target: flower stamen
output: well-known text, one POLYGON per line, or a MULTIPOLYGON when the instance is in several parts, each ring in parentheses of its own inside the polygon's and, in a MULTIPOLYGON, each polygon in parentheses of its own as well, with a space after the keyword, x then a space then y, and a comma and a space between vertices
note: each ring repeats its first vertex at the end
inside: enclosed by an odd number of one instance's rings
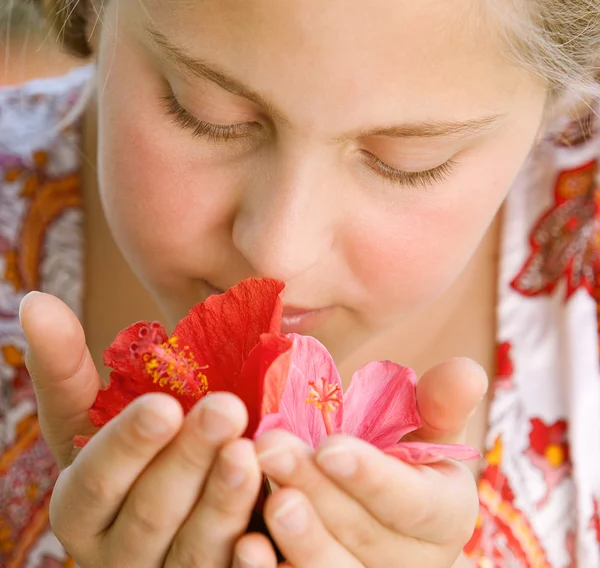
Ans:
POLYGON ((200 366, 189 346, 179 347, 177 337, 172 337, 166 341, 160 344, 153 343, 148 345, 142 356, 146 370, 155 383, 164 388, 167 387, 181 395, 190 395, 196 397, 204 396, 208 390, 208 378, 202 371, 208 366, 200 366))
POLYGON ((330 383, 327 378, 322 378, 308 383, 309 389, 308 396, 305 403, 314 405, 321 413, 327 435, 333 435, 334 429, 330 413, 336 411, 340 405, 339 394, 341 390, 339 385, 330 383))

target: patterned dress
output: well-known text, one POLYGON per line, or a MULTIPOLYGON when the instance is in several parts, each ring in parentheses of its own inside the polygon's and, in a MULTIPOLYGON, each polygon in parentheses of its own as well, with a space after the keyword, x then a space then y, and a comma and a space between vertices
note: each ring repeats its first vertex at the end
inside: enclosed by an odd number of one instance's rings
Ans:
MULTIPOLYGON (((491 408, 484 467, 479 482, 480 516, 473 538, 464 550, 478 568, 600 568, 600 372, 598 343, 600 322, 600 188, 599 184, 600 136, 598 119, 593 111, 576 122, 559 118, 528 160, 508 197, 505 208, 498 290, 498 365, 491 408)), ((18 302, 28 290, 39 289, 59 296, 80 314, 83 277, 82 216, 80 187, 79 108, 93 69, 86 66, 60 78, 32 82, 17 88, 0 89, 0 568, 56 568, 74 565, 48 530, 48 500, 57 471, 40 435, 32 389, 23 361, 25 342, 18 323, 18 302)))
POLYGON ((19 302, 26 292, 36 289, 51 293, 63 299, 76 313, 80 314, 83 277, 82 216, 80 185, 80 134, 77 114, 78 102, 84 93, 83 88, 92 73, 92 68, 81 68, 60 79, 34 81, 22 87, 0 89, 0 567, 5 568, 58 568, 74 566, 50 531, 48 525, 48 502, 58 471, 40 433, 33 390, 24 363, 25 342, 18 320, 19 302))

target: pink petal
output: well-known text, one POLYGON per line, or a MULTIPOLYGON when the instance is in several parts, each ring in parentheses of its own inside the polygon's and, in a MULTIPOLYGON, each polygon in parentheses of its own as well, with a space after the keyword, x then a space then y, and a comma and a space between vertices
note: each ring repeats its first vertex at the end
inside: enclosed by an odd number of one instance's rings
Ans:
POLYGON ((402 442, 384 449, 384 453, 411 464, 431 464, 446 459, 461 461, 475 460, 481 458, 481 454, 475 449, 465 445, 449 444, 433 444, 418 442, 402 442))
POLYGON ((271 349, 277 350, 279 354, 275 360, 269 366, 265 374, 263 389, 263 394, 260 411, 260 417, 273 413, 278 412, 282 396, 285 388, 291 365, 293 340, 281 335, 270 334, 271 349))
MULTIPOLYGON (((280 402, 278 414, 265 416, 258 429, 259 433, 275 428, 283 428, 293 433, 315 448, 326 435, 325 428, 321 412, 312 404, 306 402, 309 391, 309 381, 315 380, 319 378, 327 378, 331 384, 341 386, 341 381, 332 358, 325 348, 314 338, 289 333, 286 337, 293 340, 291 363, 286 384, 280 402)), ((338 431, 341 423, 342 407, 330 414, 335 427, 338 431)))
POLYGON ((268 414, 262 418, 258 427, 253 437, 254 439, 258 439, 262 434, 270 430, 277 429, 291 430, 290 426, 282 414, 278 413, 274 413, 272 414, 268 414))
POLYGON ((337 410, 331 413, 332 422, 336 432, 342 432, 344 409, 344 400, 341 396, 342 391, 342 383, 334 361, 326 347, 313 337, 287 333, 287 337, 293 339, 292 364, 301 370, 305 377, 304 394, 304 401, 306 406, 314 409, 321 416, 320 412, 311 404, 306 404, 306 398, 309 392, 309 382, 325 378, 331 386, 338 386, 340 390, 340 405, 337 410))
POLYGON ((416 377, 413 370, 388 361, 375 361, 365 365, 354 374, 349 388, 344 397, 344 412, 343 429, 344 433, 360 438, 380 448, 393 445, 408 433, 420 427, 421 423, 417 407, 416 394, 416 377))
POLYGON ((286 429, 299 437, 313 447, 317 446, 321 439, 327 435, 320 411, 314 405, 306 403, 307 393, 307 378, 301 370, 293 364, 288 375, 288 380, 280 402, 279 414, 281 418, 278 428, 286 429))

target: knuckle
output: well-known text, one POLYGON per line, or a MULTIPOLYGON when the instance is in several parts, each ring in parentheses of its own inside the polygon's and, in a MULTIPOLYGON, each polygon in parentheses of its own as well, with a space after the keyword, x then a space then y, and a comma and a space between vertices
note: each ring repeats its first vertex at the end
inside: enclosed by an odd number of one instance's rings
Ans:
POLYGON ((227 488, 224 488, 222 482, 219 482, 219 490, 207 491, 205 495, 200 502, 200 506, 212 512, 217 516, 221 517, 225 515, 229 516, 232 515, 240 516, 250 509, 245 498, 245 495, 227 488))
POLYGON ((148 499, 133 498, 126 506, 125 512, 129 519, 136 527, 138 532, 142 534, 151 534, 162 533, 172 528, 171 515, 163 511, 158 512, 152 501, 148 499))
POLYGON ((78 463, 76 461, 64 471, 69 471, 69 483, 73 486, 71 490, 75 498, 82 502, 94 505, 106 502, 111 496, 113 492, 110 479, 106 472, 100 469, 96 469, 88 468, 86 463, 81 461, 78 463))
POLYGON ((216 450, 211 446, 197 434, 191 434, 187 432, 182 432, 182 435, 177 446, 176 456, 182 467, 189 470, 199 471, 205 471, 211 465, 216 450))
POLYGON ((176 538, 173 543, 168 554, 166 565, 167 568, 211 568, 217 565, 212 562, 205 555, 201 553, 201 547, 191 546, 188 540, 184 541, 180 538, 176 538))
POLYGON ((379 500, 383 498, 388 499, 389 497, 390 488, 396 487, 396 484, 392 482, 388 471, 384 468, 373 467, 368 469, 370 471, 359 472, 359 475, 356 480, 357 485, 361 485, 363 486, 369 500, 379 500))
POLYGON ((375 527, 373 522, 367 521, 362 523, 350 522, 340 523, 338 538, 344 545, 349 550, 356 554, 370 549, 376 544, 378 536, 378 532, 375 527))

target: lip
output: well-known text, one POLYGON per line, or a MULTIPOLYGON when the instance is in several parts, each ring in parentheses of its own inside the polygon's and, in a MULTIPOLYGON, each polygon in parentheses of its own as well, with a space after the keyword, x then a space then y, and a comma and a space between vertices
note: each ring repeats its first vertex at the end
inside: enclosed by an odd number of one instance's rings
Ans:
POLYGON ((331 315, 334 308, 330 307, 320 309, 310 310, 292 307, 284 307, 281 324, 281 329, 282 333, 295 333, 303 335, 309 334, 322 325, 331 315))
MULTIPOLYGON (((290 333, 295 333, 305 335, 313 331, 325 322, 331 315, 334 309, 333 307, 329 307, 316 309, 310 309, 293 306, 284 306, 281 323, 281 332, 285 334, 290 333)), ((215 295, 222 294, 224 290, 217 288, 207 281, 204 281, 205 287, 209 295, 215 295)))

